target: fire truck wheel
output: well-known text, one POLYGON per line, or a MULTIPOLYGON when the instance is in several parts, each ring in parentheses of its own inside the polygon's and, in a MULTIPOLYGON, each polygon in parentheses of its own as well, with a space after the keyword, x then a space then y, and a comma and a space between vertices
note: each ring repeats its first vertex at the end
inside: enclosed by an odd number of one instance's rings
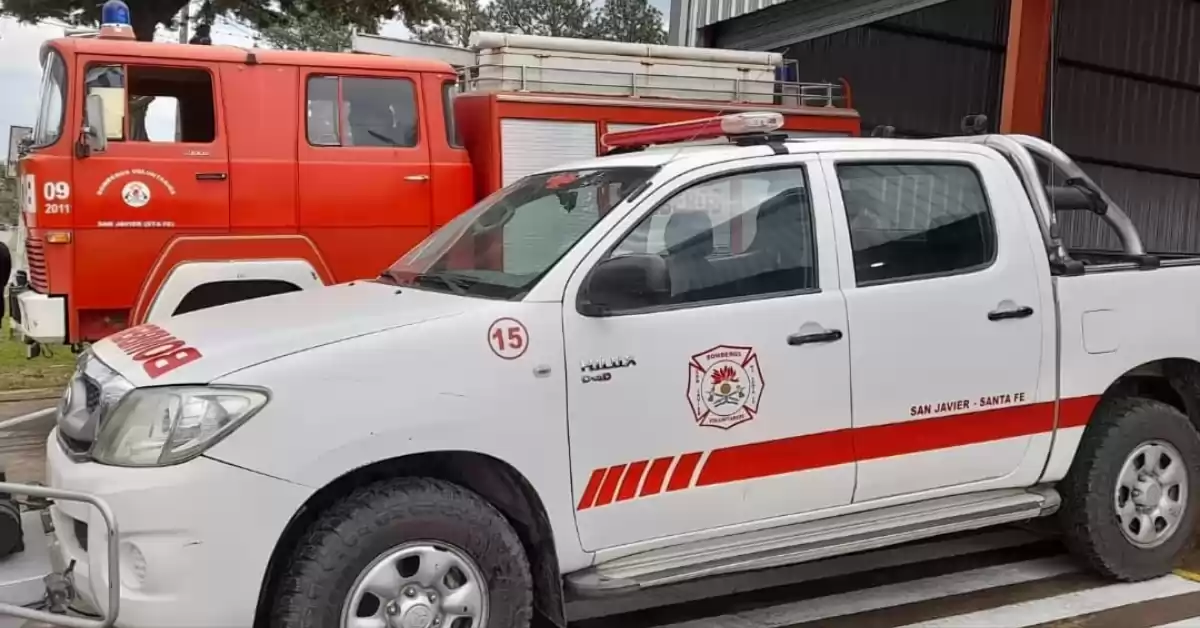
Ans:
POLYGON ((361 487, 325 510, 309 528, 285 569, 271 615, 273 628, 364 628, 376 626, 410 626, 450 628, 529 627, 532 617, 532 580, 529 562, 520 539, 505 517, 477 494, 445 481, 421 478, 395 478, 361 487))
POLYGON ((1188 419, 1180 410, 1160 401, 1135 397, 1106 400, 1096 411, 1083 436, 1069 472, 1058 488, 1064 500, 1059 515, 1068 548, 1097 572, 1122 581, 1139 581, 1168 574, 1192 544, 1200 503, 1200 437, 1188 419))

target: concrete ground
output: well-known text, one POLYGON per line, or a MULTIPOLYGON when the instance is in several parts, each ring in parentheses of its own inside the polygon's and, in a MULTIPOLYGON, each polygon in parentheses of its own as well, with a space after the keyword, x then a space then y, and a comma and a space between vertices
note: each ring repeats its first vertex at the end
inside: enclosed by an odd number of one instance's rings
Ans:
MULTIPOLYGON (((6 428, 0 427, 0 469, 6 470, 8 482, 40 482, 44 480, 45 445, 46 439, 54 424, 54 419, 52 415, 37 420, 6 428)), ((54 405, 57 400, 43 399, 41 400, 0 403, 0 426, 8 419, 25 415, 54 405)))

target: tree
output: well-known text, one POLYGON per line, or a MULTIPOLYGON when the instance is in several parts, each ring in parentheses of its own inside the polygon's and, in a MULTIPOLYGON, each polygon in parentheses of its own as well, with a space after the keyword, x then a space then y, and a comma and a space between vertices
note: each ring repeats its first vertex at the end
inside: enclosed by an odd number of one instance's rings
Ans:
POLYGON ((498 31, 534 35, 562 37, 591 38, 592 34, 592 9, 589 0, 493 0, 487 10, 494 29, 498 31))
POLYGON ((591 33, 592 38, 614 41, 653 44, 666 44, 667 36, 664 28, 662 13, 645 0, 606 0, 594 15, 591 33))
MULTIPOLYGON (((352 29, 350 25, 333 22, 313 12, 307 12, 290 16, 280 23, 263 28, 260 33, 264 41, 276 48, 292 50, 300 50, 342 52, 350 48, 352 41, 352 29)), ((375 29, 365 29, 373 33, 375 29)))
MULTIPOLYGON (((211 16, 226 14, 250 23, 261 29, 284 22, 299 9, 318 14, 333 23, 350 24, 373 30, 381 19, 401 19, 413 23, 428 23, 447 18, 446 6, 439 0, 202 0, 201 7, 202 22, 211 24, 211 16)), ((80 25, 98 23, 103 0, 4 0, 0 13, 12 15, 27 22, 53 18, 80 25)), ((184 7, 189 5, 189 0, 124 0, 129 5, 134 32, 139 40, 151 41, 158 25, 174 26, 175 19, 184 7)))
POLYGON ((468 47, 471 32, 495 30, 490 12, 484 9, 478 0, 447 0, 446 5, 448 17, 439 22, 428 24, 409 24, 408 27, 418 41, 463 47, 468 47))

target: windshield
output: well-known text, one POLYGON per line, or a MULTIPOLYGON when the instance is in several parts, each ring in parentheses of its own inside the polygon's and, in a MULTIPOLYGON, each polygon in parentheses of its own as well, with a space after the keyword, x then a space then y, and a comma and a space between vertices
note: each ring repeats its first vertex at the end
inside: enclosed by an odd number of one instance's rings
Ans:
POLYGON ((496 192, 434 233, 398 261, 381 276, 381 281, 459 294, 504 299, 519 299, 581 238, 609 211, 652 176, 658 168, 627 167, 546 173, 528 176, 496 192))
POLYGON ((66 66, 60 54, 52 49, 48 49, 43 55, 43 76, 40 90, 38 116, 32 139, 33 146, 42 147, 54 144, 62 135, 66 97, 66 66))

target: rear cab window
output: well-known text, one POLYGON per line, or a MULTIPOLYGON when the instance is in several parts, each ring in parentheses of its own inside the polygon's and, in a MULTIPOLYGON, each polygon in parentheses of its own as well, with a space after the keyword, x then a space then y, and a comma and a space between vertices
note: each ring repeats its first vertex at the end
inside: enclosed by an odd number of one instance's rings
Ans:
POLYGON ((412 80, 402 77, 370 77, 314 75, 307 79, 307 138, 310 145, 322 147, 356 147, 409 148, 416 147, 420 140, 416 85, 412 80))
POLYGON ((979 172, 966 163, 919 163, 890 161, 874 163, 857 162, 838 164, 837 171, 852 247, 856 285, 866 286, 976 272, 990 266, 996 258, 997 238, 993 217, 979 172))

